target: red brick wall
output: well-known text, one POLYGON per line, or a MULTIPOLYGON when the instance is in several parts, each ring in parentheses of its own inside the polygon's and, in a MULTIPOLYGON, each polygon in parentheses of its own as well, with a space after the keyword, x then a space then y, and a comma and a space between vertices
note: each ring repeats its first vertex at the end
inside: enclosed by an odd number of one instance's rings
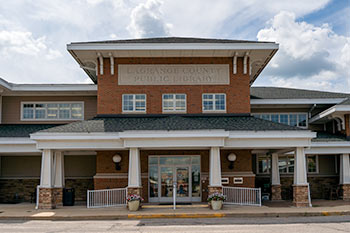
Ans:
POLYGON ((152 114, 158 114, 162 113, 162 94, 167 93, 183 93, 187 94, 187 113, 202 113, 202 93, 226 93, 226 97, 227 113, 250 113, 250 94, 249 81, 249 74, 243 75, 243 59, 238 57, 237 64, 237 74, 233 76, 232 65, 232 57, 222 57, 220 58, 115 58, 115 73, 113 77, 110 73, 110 64, 109 59, 104 59, 104 74, 98 76, 98 114, 118 114, 122 113, 122 94, 128 93, 141 94, 147 94, 147 113, 152 114), (230 85, 156 85, 155 86, 149 85, 136 86, 130 85, 118 85, 118 64, 229 64, 230 70, 230 85))

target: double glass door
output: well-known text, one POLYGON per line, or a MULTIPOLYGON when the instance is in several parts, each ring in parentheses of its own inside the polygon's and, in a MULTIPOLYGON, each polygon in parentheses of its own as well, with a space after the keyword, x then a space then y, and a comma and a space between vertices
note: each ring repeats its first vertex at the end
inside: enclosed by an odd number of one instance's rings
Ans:
POLYGON ((161 160, 156 166, 150 164, 149 168, 150 194, 150 202, 173 202, 174 183, 176 188, 176 202, 185 202, 200 201, 200 178, 199 165, 192 165, 192 155, 185 158, 182 156, 180 157, 169 157, 173 159, 168 158, 165 162, 161 160), (180 161, 181 158, 186 161, 180 161), (186 163, 184 164, 178 164, 180 163, 186 163))

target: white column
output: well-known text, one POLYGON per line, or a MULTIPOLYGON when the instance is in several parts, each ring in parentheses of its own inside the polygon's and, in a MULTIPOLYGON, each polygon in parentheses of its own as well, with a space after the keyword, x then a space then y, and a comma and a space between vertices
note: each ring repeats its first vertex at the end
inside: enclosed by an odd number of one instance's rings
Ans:
POLYGON ((350 184, 350 167, 349 154, 342 154, 344 155, 340 155, 340 184, 350 184))
POLYGON ((137 148, 130 148, 129 153, 129 161, 128 180, 128 187, 136 187, 134 188, 140 187, 142 186, 141 179, 141 167, 139 149, 137 148))
POLYGON ((53 152, 54 154, 53 150, 48 149, 44 149, 42 152, 41 172, 40 182, 40 186, 46 188, 52 188, 53 186, 53 152))
POLYGON ((303 147, 297 147, 294 154, 294 185, 307 185, 307 177, 306 162, 306 158, 305 154, 304 149, 303 147))
MULTIPOLYGON (((2 96, 1 94, 0 96, 0 125, 2 122, 2 96)), ((0 89, 0 95, 1 93, 1 91, 0 89)))
POLYGON ((64 155, 62 151, 56 151, 54 155, 54 187, 58 188, 62 188, 65 186, 64 169, 64 155))
POLYGON ((209 172, 209 186, 220 187, 222 186, 221 179, 221 169, 220 152, 220 148, 218 147, 212 147, 210 150, 210 157, 209 161, 210 165, 209 172))
POLYGON ((272 175, 271 179, 272 185, 280 185, 280 178, 278 162, 278 154, 276 153, 272 153, 272 166, 271 177, 272 175))

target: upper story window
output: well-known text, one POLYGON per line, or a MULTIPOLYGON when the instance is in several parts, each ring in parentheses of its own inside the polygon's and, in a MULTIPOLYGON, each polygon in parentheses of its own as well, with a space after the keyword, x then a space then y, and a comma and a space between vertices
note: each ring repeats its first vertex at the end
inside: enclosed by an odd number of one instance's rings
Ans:
POLYGON ((226 94, 203 94, 202 97, 202 108, 204 112, 208 111, 212 111, 225 112, 226 110, 226 94))
POLYGON ((307 126, 307 113, 263 113, 261 114, 253 114, 255 117, 263 119, 268 120, 275 122, 289 125, 293 126, 297 126, 302 128, 306 128, 307 126))
POLYGON ((144 94, 123 94, 122 98, 123 104, 123 112, 146 112, 146 95, 144 94))
POLYGON ((52 120, 56 121, 59 120, 84 120, 84 106, 83 102, 21 102, 21 120, 25 121, 26 120, 39 120, 43 121, 52 120))
POLYGON ((163 112, 186 112, 186 94, 163 94, 163 112))

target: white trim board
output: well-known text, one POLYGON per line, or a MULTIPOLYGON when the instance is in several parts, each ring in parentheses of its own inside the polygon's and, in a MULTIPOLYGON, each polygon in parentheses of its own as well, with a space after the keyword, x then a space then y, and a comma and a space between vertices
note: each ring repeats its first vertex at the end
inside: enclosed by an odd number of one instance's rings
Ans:
POLYGON ((251 105, 255 105, 264 104, 268 105, 285 104, 338 104, 342 102, 348 98, 310 98, 308 99, 251 99, 250 101, 251 105))

